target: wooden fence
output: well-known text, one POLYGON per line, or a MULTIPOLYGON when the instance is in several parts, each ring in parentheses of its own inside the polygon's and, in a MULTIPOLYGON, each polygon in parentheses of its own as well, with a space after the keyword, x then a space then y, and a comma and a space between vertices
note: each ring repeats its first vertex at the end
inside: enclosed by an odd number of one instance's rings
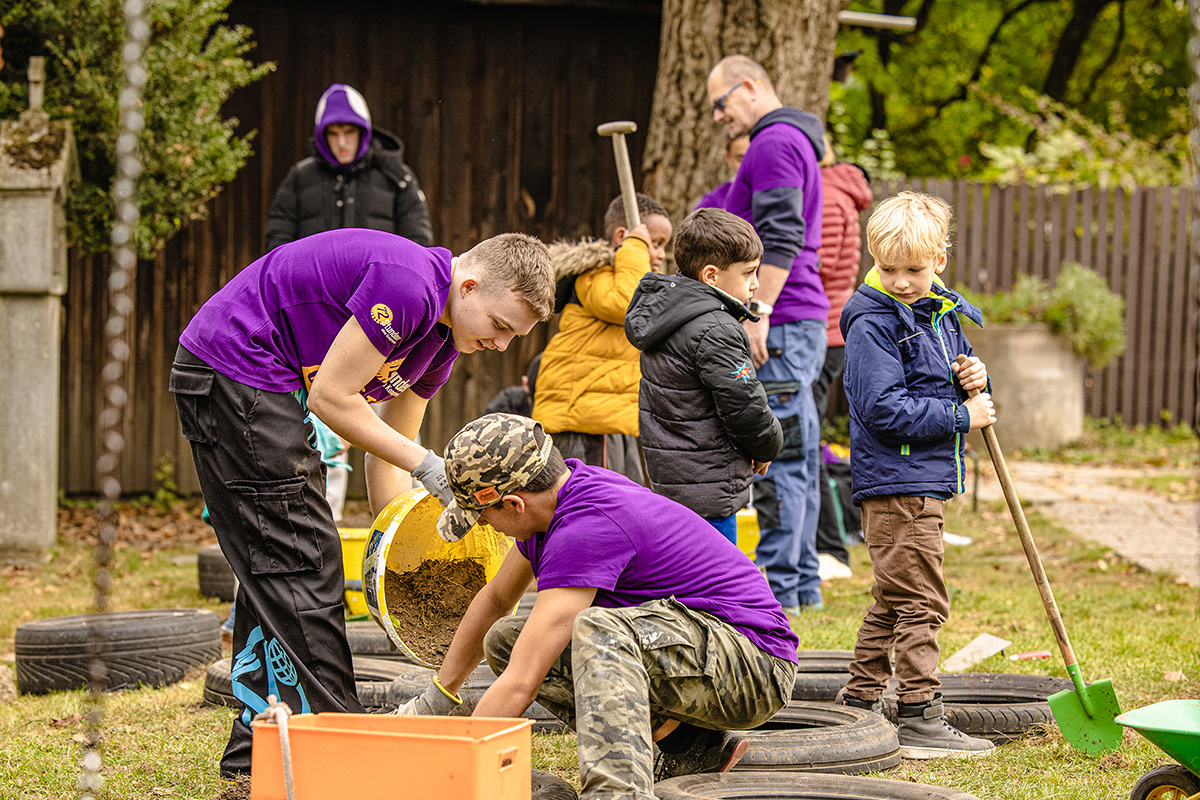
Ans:
MULTIPOLYGON (((1189 190, 1172 187, 1119 189, 1007 186, 948 180, 876 181, 876 202, 907 188, 939 195, 953 205, 956 231, 945 278, 948 284, 985 292, 1010 288, 1019 274, 1035 275, 1052 283, 1063 265, 1076 262, 1096 271, 1125 302, 1126 353, 1105 369, 1088 372, 1086 379, 1086 412, 1093 417, 1120 418, 1127 423, 1160 424, 1167 420, 1198 425, 1197 365, 1200 276, 1194 267, 1189 247, 1192 196, 1189 190)), ((873 263, 864 246, 864 271, 873 263)))

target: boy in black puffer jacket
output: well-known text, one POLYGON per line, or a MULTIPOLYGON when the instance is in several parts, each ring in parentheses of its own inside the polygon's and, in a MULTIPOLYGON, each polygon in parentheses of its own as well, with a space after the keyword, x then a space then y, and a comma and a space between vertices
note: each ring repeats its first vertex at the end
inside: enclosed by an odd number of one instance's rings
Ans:
POLYGON ((758 285, 757 270, 764 249, 751 224, 721 209, 705 208, 694 212, 681 223, 675 238, 676 275, 648 274, 640 280, 625 317, 626 336, 640 351, 639 429, 651 488, 700 514, 736 544, 736 512, 748 502, 753 474, 763 474, 784 444, 780 423, 771 412, 764 389, 756 377, 747 336, 740 321, 757 318, 746 305, 758 285))

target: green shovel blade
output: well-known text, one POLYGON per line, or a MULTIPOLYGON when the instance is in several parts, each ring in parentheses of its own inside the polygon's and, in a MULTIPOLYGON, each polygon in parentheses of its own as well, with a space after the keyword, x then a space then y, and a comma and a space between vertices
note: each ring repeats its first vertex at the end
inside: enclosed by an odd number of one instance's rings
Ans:
POLYGON ((1097 755, 1117 749, 1122 739, 1124 729, 1114 721, 1121 711, 1110 679, 1101 679, 1079 689, 1064 690, 1050 696, 1048 702, 1054 718, 1067 741, 1073 746, 1089 755, 1097 755), (1086 693, 1086 698, 1080 696, 1086 693))

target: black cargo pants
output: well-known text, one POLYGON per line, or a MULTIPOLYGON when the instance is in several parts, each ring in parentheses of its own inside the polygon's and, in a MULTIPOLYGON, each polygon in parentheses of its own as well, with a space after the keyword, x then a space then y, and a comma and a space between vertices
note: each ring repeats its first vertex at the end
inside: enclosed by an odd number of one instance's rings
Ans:
POLYGON ((344 580, 340 539, 325 497, 325 473, 319 452, 309 444, 305 410, 292 394, 262 391, 226 378, 182 347, 178 348, 168 384, 175 397, 184 437, 190 441, 199 481, 220 546, 239 582, 233 640, 232 693, 245 706, 234 724, 219 770, 224 778, 251 771, 251 717, 266 707, 268 695, 274 695, 296 712, 363 712, 355 687, 343 611, 344 580))

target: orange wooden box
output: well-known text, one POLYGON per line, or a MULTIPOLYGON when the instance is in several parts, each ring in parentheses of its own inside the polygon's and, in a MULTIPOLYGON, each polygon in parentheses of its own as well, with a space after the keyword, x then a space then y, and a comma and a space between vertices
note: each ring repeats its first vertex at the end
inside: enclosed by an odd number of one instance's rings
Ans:
MULTIPOLYGON (((531 800, 531 720, 506 718, 401 716, 333 713, 294 715, 288 722, 295 800, 329 800, 333 798, 381 798, 400 797, 411 800, 531 800)), ((253 725, 251 800, 286 800, 279 731, 276 725, 257 721, 253 725)))

